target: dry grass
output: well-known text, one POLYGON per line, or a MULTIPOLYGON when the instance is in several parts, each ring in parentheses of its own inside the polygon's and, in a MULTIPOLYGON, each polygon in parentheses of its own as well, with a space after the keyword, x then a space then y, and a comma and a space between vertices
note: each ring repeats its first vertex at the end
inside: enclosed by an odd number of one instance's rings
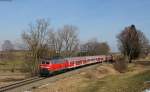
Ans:
POLYGON ((0 72, 0 86, 3 86, 14 82, 22 80, 26 78, 26 75, 22 73, 18 73, 6 72, 5 73, 3 72, 4 73, 0 72))
POLYGON ((114 69, 118 70, 117 71, 121 73, 125 73, 127 71, 128 67, 128 62, 124 60, 126 59, 123 57, 118 57, 113 65, 114 65, 114 69))

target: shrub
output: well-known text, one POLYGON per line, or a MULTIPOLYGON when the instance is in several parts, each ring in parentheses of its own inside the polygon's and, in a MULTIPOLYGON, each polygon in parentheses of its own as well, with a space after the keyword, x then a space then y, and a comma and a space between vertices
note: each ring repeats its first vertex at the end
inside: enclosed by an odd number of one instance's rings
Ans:
POLYGON ((127 61, 125 61, 124 57, 118 57, 115 62, 114 64, 114 68, 121 73, 123 73, 127 71, 128 64, 127 61))

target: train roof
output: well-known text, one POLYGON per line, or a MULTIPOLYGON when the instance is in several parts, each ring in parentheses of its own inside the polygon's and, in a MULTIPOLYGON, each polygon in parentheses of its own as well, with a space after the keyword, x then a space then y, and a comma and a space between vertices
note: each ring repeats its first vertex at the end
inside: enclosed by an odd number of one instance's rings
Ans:
POLYGON ((70 62, 74 61, 75 62, 81 60, 91 59, 99 57, 103 57, 105 55, 101 55, 97 56, 91 56, 77 57, 69 57, 65 58, 58 56, 50 58, 46 58, 43 60, 50 60, 52 62, 62 62, 66 61, 66 60, 70 62))

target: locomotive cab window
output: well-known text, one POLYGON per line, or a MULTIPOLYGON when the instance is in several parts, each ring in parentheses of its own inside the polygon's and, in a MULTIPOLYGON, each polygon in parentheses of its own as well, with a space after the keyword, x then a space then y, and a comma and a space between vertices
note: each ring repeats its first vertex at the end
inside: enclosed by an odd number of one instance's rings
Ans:
POLYGON ((41 64, 45 64, 45 61, 42 61, 41 64))
POLYGON ((46 63, 47 64, 49 64, 48 60, 46 63))
POLYGON ((42 61, 41 64, 50 64, 50 62, 48 61, 42 61))

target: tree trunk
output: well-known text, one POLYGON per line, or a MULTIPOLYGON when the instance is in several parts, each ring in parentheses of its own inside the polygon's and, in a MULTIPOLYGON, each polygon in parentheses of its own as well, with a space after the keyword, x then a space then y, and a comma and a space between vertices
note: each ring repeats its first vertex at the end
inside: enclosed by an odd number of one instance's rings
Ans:
POLYGON ((132 59, 130 57, 129 59, 129 63, 132 63, 132 59))

